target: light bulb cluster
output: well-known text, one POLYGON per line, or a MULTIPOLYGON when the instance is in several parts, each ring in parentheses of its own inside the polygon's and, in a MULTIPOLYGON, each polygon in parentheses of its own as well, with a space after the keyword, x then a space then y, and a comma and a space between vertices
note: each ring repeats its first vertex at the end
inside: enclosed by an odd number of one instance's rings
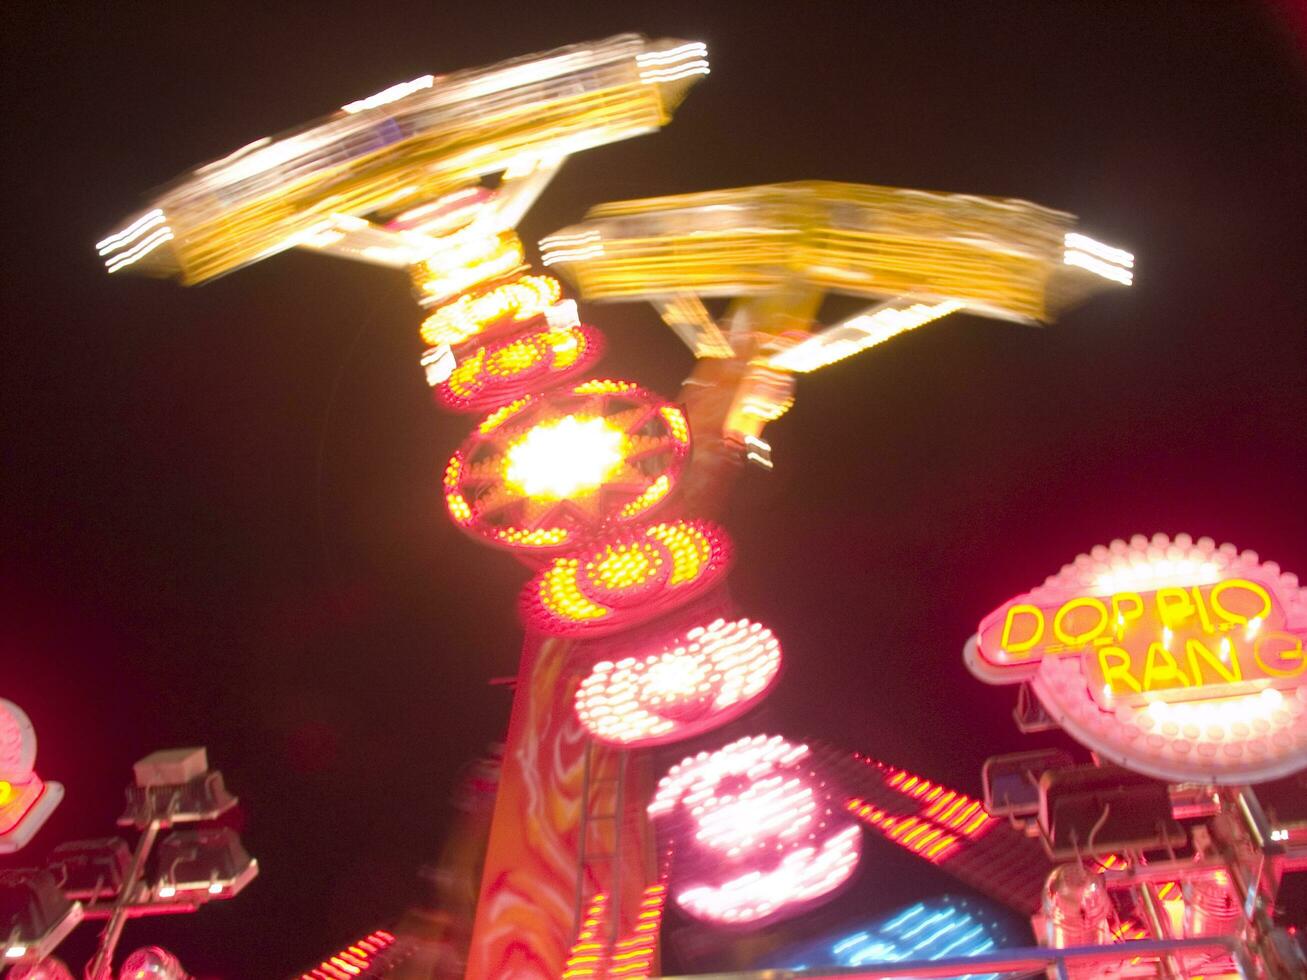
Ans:
POLYGON ((996 820, 985 811, 981 802, 961 793, 902 770, 864 759, 864 764, 880 771, 886 786, 920 803, 922 808, 913 814, 893 813, 856 795, 846 802, 845 807, 850 814, 881 832, 890 841, 936 864, 941 864, 963 851, 967 842, 981 837, 994 826, 996 820))
POLYGON ((563 383, 592 367, 603 352, 602 336, 592 328, 578 324, 561 328, 545 326, 480 347, 456 366, 447 380, 436 386, 437 397, 445 407, 462 412, 486 411, 514 401, 546 385, 563 383))
POLYGON ((541 422, 510 442, 504 450, 503 483, 508 490, 537 501, 555 501, 586 496, 593 493, 614 477, 630 450, 622 431, 602 417, 570 414, 562 417, 541 422))
POLYGON ((729 565, 730 545, 724 530, 708 521, 679 521, 656 523, 614 533, 588 551, 557 558, 528 584, 521 598, 522 617, 529 627, 549 634, 568 636, 598 636, 639 624, 697 598, 721 581, 729 565))
POLYGON ((446 302, 461 293, 483 283, 504 278, 522 270, 525 258, 522 243, 516 234, 506 231, 496 235, 450 235, 446 247, 411 267, 412 281, 422 305, 434 305, 446 302))
POLYGON ((454 347, 464 344, 475 337, 490 334, 489 328, 507 320, 513 323, 521 323, 544 315, 561 297, 561 287, 557 280, 547 276, 525 275, 511 282, 491 288, 476 294, 465 294, 438 308, 423 321, 420 328, 421 337, 430 347, 445 344, 454 347))
POLYGON ((994 819, 985 811, 981 802, 963 794, 900 769, 885 768, 885 784, 905 795, 921 801, 923 805, 922 817, 932 820, 941 826, 960 833, 969 839, 975 839, 983 835, 993 824, 994 819))
POLYGON ((397 943, 395 935, 385 930, 377 930, 334 954, 315 967, 301 974, 298 980, 357 980, 360 976, 376 976, 387 962, 386 952, 397 943))
POLYGON ((896 816, 855 796, 846 803, 846 809, 852 814, 883 833, 886 838, 915 854, 919 855, 936 864, 942 863, 957 852, 959 843, 958 835, 948 832, 917 816, 896 816))
POLYGON ((561 975, 563 979, 620 977, 629 980, 642 980, 652 975, 657 948, 657 939, 667 895, 667 886, 661 882, 645 887, 631 932, 613 941, 609 896, 601 892, 593 896, 583 918, 561 975))
POLYGON ((850 879, 861 854, 861 832, 856 824, 832 806, 828 788, 811 768, 809 746, 793 744, 778 736, 758 735, 737 740, 714 752, 702 752, 681 761, 664 776, 647 811, 654 818, 671 824, 673 863, 677 871, 674 900, 689 916, 718 925, 755 926, 801 912, 806 905, 829 894, 850 879))
POLYGON ((682 438, 683 413, 638 387, 620 382, 586 382, 513 401, 484 419, 451 459, 445 471, 444 491, 450 514, 459 526, 498 545, 546 553, 581 544, 613 526, 630 523, 647 513, 670 493, 689 455, 689 442, 682 438))
POLYGON ((490 413, 478 424, 476 431, 482 435, 486 435, 497 429, 509 419, 532 403, 533 397, 528 395, 514 400, 490 413))
POLYGON ((642 492, 623 505, 618 512, 618 517, 625 520, 637 518, 652 509, 668 495, 672 488, 672 482, 670 477, 664 473, 655 478, 642 492))
POLYGON ((574 386, 573 392, 577 394, 615 394, 635 390, 639 387, 632 382, 608 379, 592 379, 574 386))
POLYGON ((720 618, 707 626, 695 627, 652 654, 596 663, 577 691, 575 712, 586 729, 600 741, 627 746, 648 745, 677 740, 718 727, 745 712, 765 694, 778 675, 781 661, 780 645, 770 630, 746 619, 730 622, 720 618))

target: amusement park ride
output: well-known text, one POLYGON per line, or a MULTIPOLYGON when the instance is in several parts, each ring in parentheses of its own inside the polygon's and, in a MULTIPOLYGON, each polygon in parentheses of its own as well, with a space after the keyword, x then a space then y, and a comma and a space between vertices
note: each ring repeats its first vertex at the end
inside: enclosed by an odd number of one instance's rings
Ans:
MULTIPOLYGON (((1274 917, 1280 877, 1307 867, 1307 662, 1307 591, 1274 564, 1204 538, 1137 537, 1094 549, 984 618, 964 650, 965 665, 984 683, 1017 685, 1019 728, 1063 730, 1092 753, 1087 763, 1047 750, 990 759, 975 797, 854 752, 765 731, 710 744, 704 736, 745 717, 778 681, 783 643, 765 625, 740 616, 725 588, 732 544, 720 521, 727 487, 742 465, 772 465, 764 428, 793 404, 794 379, 956 312, 1040 324, 1096 290, 1133 282, 1133 256, 1078 232, 1073 216, 1020 200, 813 181, 603 204, 540 243, 541 265, 568 278, 583 301, 646 300, 698 359, 677 400, 593 372, 605 343, 552 276, 531 270, 515 227, 569 154, 659 129, 709 68, 704 44, 624 35, 473 70, 406 81, 286 135, 259 140, 180 179, 98 245, 109 273, 131 270, 198 284, 293 247, 409 271, 422 313, 422 365, 439 405, 472 418, 470 433, 443 470, 442 497, 455 525, 532 569, 519 603, 526 635, 465 970, 467 978, 656 977, 663 915, 669 905, 724 944, 745 940, 830 899, 851 879, 871 833, 948 872, 1032 923, 1037 947, 1013 939, 976 900, 925 902, 758 956, 752 976, 854 976, 1303 977, 1302 951, 1274 917), (866 302, 863 310, 830 325, 816 321, 828 293, 866 302), (694 739, 694 750, 672 767, 655 768, 669 745, 694 739)), ((304 978, 446 975, 417 971, 419 939, 376 931, 305 971, 304 978)), ((0 790, 41 798, 29 758, 5 756, 0 790)), ((17 846, 31 836, 22 814, 0 827, 17 846)), ((20 961, 44 958, 58 938, 12 953, 20 961)), ((140 877, 141 847, 126 880, 140 877)), ((102 956, 90 976, 109 976, 102 956)))

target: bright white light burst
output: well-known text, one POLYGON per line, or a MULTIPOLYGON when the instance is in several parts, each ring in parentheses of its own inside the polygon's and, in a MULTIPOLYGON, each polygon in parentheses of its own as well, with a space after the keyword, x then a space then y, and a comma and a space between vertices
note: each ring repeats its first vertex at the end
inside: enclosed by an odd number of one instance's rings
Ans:
POLYGON ((508 447, 505 458, 504 478, 506 485, 524 495, 535 499, 556 500, 578 497, 595 491, 612 477, 623 464, 626 448, 624 434, 602 418, 570 416, 535 426, 508 447))

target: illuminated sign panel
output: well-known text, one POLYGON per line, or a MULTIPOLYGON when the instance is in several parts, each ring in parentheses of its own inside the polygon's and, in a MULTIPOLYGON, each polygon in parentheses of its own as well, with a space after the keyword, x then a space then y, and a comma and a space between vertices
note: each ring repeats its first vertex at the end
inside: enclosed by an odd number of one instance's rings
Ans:
POLYGON ((981 622, 978 651, 989 664, 998 667, 1030 665, 1045 657, 1081 656, 1093 696, 1104 706, 1202 698, 1297 686, 1304 672, 1303 635, 1287 631, 1284 604, 1275 597, 1274 587, 1249 578, 1233 577, 1202 586, 1169 586, 1154 590, 1116 592, 1105 596, 1081 595, 1053 605, 1018 601, 1007 603, 981 622))
POLYGON ((1307 594, 1295 576, 1247 551, 1185 535, 1116 541, 1079 557, 1042 585, 1000 606, 983 620, 964 652, 969 668, 984 681, 999 684, 1027 682, 1045 710, 1074 737, 1104 757, 1135 770, 1166 779, 1227 783, 1275 778, 1307 766, 1307 594))

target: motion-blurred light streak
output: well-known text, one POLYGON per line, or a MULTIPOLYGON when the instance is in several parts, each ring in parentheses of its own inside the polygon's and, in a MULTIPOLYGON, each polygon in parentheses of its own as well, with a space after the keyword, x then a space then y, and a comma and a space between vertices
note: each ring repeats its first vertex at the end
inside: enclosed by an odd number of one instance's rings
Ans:
MULTIPOLYGON (((328 251, 349 237, 323 236, 323 222, 341 214, 369 221, 384 238, 388 219, 492 175, 503 174, 507 202, 514 184, 532 183, 528 198, 539 192, 541 181, 567 154, 648 132, 664 126, 694 80, 708 72, 705 47, 698 43, 626 34, 469 70, 420 77, 347 104, 331 115, 280 136, 260 139, 181 178, 99 245, 109 272, 132 267, 149 275, 177 275, 188 284, 199 283, 302 243, 328 251), (135 244, 142 231, 160 224, 168 230, 135 244)), ((422 245, 409 241, 407 250, 392 257, 375 241, 373 261, 399 265, 421 259, 422 245)), ((505 207, 498 217, 511 223, 520 217, 520 209, 505 207)), ((358 258, 363 250, 356 245, 349 250, 358 258)))

